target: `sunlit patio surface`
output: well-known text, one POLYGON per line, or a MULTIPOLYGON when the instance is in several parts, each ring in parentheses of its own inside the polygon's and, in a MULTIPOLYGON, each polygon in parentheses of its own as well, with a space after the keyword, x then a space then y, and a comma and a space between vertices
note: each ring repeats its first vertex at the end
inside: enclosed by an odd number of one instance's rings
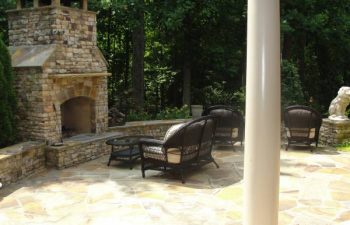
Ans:
MULTIPOLYGON (((186 176, 186 184, 182 184, 176 175, 165 174, 155 171, 146 171, 146 178, 142 180, 139 162, 135 165, 133 170, 129 170, 128 166, 115 161, 107 168, 108 156, 75 167, 62 170, 51 169, 35 176, 21 181, 0 191, 0 225, 9 224, 13 225, 26 224, 60 224, 65 225, 94 224, 98 225, 107 224, 184 224, 233 225, 242 223, 243 185, 243 151, 239 146, 235 146, 235 151, 228 147, 215 147, 214 157, 220 166, 219 170, 211 163, 191 173, 186 176)), ((321 146, 316 152, 310 153, 306 148, 294 148, 287 152, 281 151, 280 203, 279 224, 284 225, 317 225, 350 224, 350 153, 339 153, 321 146)))

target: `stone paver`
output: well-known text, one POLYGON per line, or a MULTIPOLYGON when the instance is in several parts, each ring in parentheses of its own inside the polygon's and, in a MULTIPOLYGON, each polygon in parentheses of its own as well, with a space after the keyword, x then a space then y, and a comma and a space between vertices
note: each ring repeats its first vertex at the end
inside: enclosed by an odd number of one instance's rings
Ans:
MULTIPOLYGON (((214 157, 220 165, 219 169, 210 164, 189 174, 186 179, 186 184, 182 184, 176 176, 155 171, 146 171, 146 179, 142 179, 139 165, 130 171, 127 166, 114 161, 110 167, 106 167, 108 156, 77 166, 62 170, 51 169, 0 190, 0 225, 48 224, 76 225, 83 224, 147 224, 151 225, 158 224, 230 225, 241 224, 242 218, 243 191, 243 151, 237 146, 235 151, 227 147, 218 147, 214 152, 214 157)), ((287 152, 281 150, 280 204, 279 225, 350 225, 350 154, 331 151, 324 148, 320 148, 313 153, 302 149, 292 149, 287 152)))

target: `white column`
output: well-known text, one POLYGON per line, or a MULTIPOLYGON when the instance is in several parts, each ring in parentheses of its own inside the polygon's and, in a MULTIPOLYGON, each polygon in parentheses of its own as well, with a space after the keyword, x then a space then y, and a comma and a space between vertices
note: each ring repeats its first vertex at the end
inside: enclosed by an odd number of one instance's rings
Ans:
POLYGON ((280 41, 280 27, 279 0, 248 0, 247 74, 246 101, 246 120, 244 172, 244 225, 278 225, 279 168, 280 154, 280 41))

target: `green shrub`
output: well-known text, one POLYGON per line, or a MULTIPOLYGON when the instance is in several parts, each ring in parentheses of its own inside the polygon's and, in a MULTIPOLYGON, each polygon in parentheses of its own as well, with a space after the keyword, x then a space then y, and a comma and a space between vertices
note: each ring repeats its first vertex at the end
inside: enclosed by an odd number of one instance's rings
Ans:
POLYGON ((171 108, 166 108, 166 109, 161 111, 156 115, 156 119, 160 120, 163 119, 182 119, 189 118, 190 116, 190 111, 188 106, 186 105, 182 106, 184 107, 178 108, 177 107, 171 108))
POLYGON ((173 107, 175 108, 166 108, 155 115, 153 115, 147 112, 143 111, 144 112, 136 111, 130 111, 130 112, 127 116, 127 121, 138 121, 157 120, 177 119, 185 119, 190 117, 189 108, 189 107, 185 105, 181 108, 173 107))
POLYGON ((127 121, 142 121, 153 120, 152 115, 151 115, 146 112, 142 111, 143 112, 137 111, 130 111, 128 115, 125 117, 127 117, 127 121))
POLYGON ((243 87, 235 91, 228 90, 223 87, 225 83, 213 82, 213 84, 205 87, 202 89, 195 92, 196 96, 201 95, 204 99, 202 104, 203 104, 207 107, 215 105, 223 105, 232 106, 235 110, 239 111, 243 114, 244 114, 245 108, 245 90, 243 87))
POLYGON ((300 78, 298 72, 297 66, 294 63, 287 60, 283 60, 282 62, 281 81, 281 97, 282 109, 290 105, 299 104, 305 104, 304 94, 303 93, 300 78))
POLYGON ((16 100, 15 93, 13 85, 13 79, 11 62, 11 58, 7 49, 7 48, 0 38, 0 147, 12 144, 16 139, 16 127, 15 120, 16 100))

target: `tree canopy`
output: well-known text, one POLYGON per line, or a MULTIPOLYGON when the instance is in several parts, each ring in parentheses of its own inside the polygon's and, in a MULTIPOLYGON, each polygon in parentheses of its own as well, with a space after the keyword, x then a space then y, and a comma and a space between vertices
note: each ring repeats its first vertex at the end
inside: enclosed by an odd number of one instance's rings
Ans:
MULTIPOLYGON (((123 111, 128 113, 142 104, 144 111, 154 115, 167 107, 181 106, 185 104, 229 104, 244 109, 246 40, 247 0, 178 0, 174 1, 164 0, 89 0, 89 9, 97 12, 98 43, 109 63, 109 69, 112 75, 109 79, 109 105, 115 105, 123 111), (135 79, 141 79, 143 83, 135 83, 135 79), (136 67, 144 73, 135 72, 136 67), (136 98, 134 93, 141 98, 143 102, 136 98)), ((281 0, 281 6, 282 106, 293 104, 301 104, 312 105, 325 114, 331 100, 341 86, 350 85, 350 65, 347 61, 350 54, 350 0, 281 0)), ((14 0, 5 0, 0 2, 0 31, 6 40, 7 27, 4 10, 14 7, 14 0)))

